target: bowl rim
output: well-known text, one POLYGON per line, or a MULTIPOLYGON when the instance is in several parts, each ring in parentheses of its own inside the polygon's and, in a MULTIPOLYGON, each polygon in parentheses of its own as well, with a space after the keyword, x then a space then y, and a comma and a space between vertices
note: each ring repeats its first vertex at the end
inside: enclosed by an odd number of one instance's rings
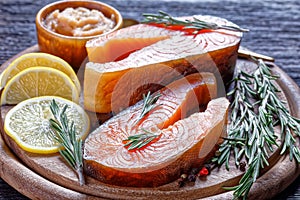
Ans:
MULTIPOLYGON (((61 0, 46 5, 40 9, 36 15, 36 20, 35 18, 36 24, 36 26, 38 26, 42 29, 51 34, 64 39, 81 40, 87 40, 102 36, 110 33, 122 27, 123 22, 123 18, 121 14, 117 9, 110 5, 102 2, 91 0, 84 0, 86 1, 78 0, 61 0), (44 26, 42 22, 42 15, 45 11, 47 9, 63 3, 67 3, 70 4, 74 2, 91 3, 92 3, 100 5, 108 8, 114 11, 117 16, 118 14, 118 19, 119 19, 116 24, 111 30, 104 33, 95 35, 87 36, 69 36, 58 33, 51 30, 44 26)), ((72 5, 69 6, 72 7, 72 5)), ((48 14, 50 13, 45 13, 48 14)))

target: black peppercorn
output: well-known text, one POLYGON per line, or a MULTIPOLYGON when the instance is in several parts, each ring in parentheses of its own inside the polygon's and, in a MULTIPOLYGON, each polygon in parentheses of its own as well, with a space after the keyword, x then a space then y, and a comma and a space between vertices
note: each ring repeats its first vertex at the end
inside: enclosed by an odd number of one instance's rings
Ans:
POLYGON ((179 187, 183 187, 185 184, 185 182, 188 176, 187 174, 182 174, 178 180, 177 182, 178 186, 179 187))
POLYGON ((240 162, 239 167, 240 171, 244 172, 246 169, 246 163, 247 162, 244 161, 240 162))
POLYGON ((190 174, 188 177, 188 181, 191 182, 195 182, 197 177, 197 175, 195 174, 190 174))
POLYGON ((192 168, 191 172, 190 173, 191 175, 195 175, 198 174, 199 170, 198 168, 192 168))
POLYGON ((185 181, 181 178, 179 178, 177 183, 178 185, 178 187, 183 187, 185 185, 185 181))

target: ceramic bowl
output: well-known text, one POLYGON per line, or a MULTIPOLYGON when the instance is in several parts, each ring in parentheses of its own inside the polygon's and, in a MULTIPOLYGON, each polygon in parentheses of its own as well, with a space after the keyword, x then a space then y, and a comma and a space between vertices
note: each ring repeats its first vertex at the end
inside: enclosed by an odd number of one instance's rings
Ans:
POLYGON ((65 1, 60 1, 49 4, 44 7, 37 13, 36 18, 36 25, 38 45, 41 52, 49 53, 60 57, 66 61, 77 71, 87 56, 85 45, 88 40, 92 39, 104 34, 107 34, 121 28, 123 23, 123 19, 119 11, 113 7, 107 4, 101 2, 88 0, 83 1, 77 0, 63 0, 65 1), (112 14, 115 18, 115 25, 113 29, 107 32, 97 35, 81 37, 63 35, 50 30, 44 25, 43 20, 52 12, 57 9, 61 11, 69 7, 75 8, 82 7, 90 9, 95 9, 101 11, 107 18, 111 18, 112 14))

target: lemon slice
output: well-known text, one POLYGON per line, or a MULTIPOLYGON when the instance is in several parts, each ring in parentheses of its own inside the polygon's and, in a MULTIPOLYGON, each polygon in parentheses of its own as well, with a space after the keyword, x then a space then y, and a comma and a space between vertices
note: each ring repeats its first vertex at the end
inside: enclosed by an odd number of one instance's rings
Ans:
POLYGON ((54 138, 50 131, 50 126, 49 119, 54 118, 51 112, 50 108, 50 104, 53 98, 61 109, 66 105, 68 106, 65 112, 68 118, 69 123, 73 121, 76 128, 76 135, 84 139, 88 133, 90 124, 89 119, 87 115, 83 109, 78 105, 73 102, 59 97, 51 96, 44 96, 29 99, 22 102, 17 105, 10 110, 7 114, 5 118, 4 127, 5 133, 9 136, 23 149, 29 152, 36 153, 45 154, 58 152, 60 146, 54 138))
POLYGON ((73 69, 67 62, 60 58, 56 56, 50 54, 37 52, 38 53, 28 53, 21 56, 16 59, 7 67, 3 73, 1 80, 1 86, 4 87, 8 81, 14 77, 17 74, 25 69, 30 68, 28 67, 42 66, 52 68, 59 70, 63 72, 70 77, 70 78, 74 83, 79 93, 80 93, 81 88, 80 87, 80 83, 73 69))
POLYGON ((52 68, 44 67, 31 67, 22 71, 16 75, 8 82, 4 88, 1 98, 1 104, 16 104, 22 101, 33 97, 44 96, 57 96, 61 97, 77 102, 79 101, 79 93, 71 79, 67 75, 60 71, 52 68))

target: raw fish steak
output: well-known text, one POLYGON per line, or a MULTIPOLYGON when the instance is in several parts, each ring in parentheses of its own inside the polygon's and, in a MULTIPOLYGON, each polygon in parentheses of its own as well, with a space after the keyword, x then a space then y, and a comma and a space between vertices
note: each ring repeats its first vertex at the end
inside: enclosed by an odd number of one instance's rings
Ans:
POLYGON ((226 124, 227 110, 229 103, 226 98, 221 98, 210 100, 216 96, 216 82, 212 74, 208 73, 201 74, 193 74, 174 82, 157 92, 161 95, 156 103, 158 105, 151 111, 140 121, 138 121, 143 105, 143 100, 126 109, 106 122, 90 134, 85 141, 84 148, 84 160, 85 172, 89 175, 103 182, 114 185, 140 187, 156 187, 173 181, 179 177, 181 173, 186 172, 193 166, 198 166, 203 163, 212 152, 219 139, 222 134, 226 124), (124 140, 130 136, 144 133, 145 130, 159 135, 156 139, 139 149, 128 150, 128 146, 124 146, 124 140), (205 112, 199 112, 199 106, 208 104, 205 112))
MULTIPOLYGON (((182 32, 144 24, 139 24, 134 26, 128 27, 90 41, 86 45, 89 57, 89 61, 86 66, 84 80, 84 105, 87 110, 94 111, 100 113, 118 112, 142 99, 142 94, 148 91, 154 92, 170 83, 171 82, 191 73, 208 72, 214 73, 220 87, 232 77, 237 56, 237 51, 242 37, 242 33, 222 29, 218 30, 204 32, 197 35, 186 35, 182 32)), ((208 16, 196 16, 198 18, 224 25, 232 25, 232 23, 220 18, 208 16)))

